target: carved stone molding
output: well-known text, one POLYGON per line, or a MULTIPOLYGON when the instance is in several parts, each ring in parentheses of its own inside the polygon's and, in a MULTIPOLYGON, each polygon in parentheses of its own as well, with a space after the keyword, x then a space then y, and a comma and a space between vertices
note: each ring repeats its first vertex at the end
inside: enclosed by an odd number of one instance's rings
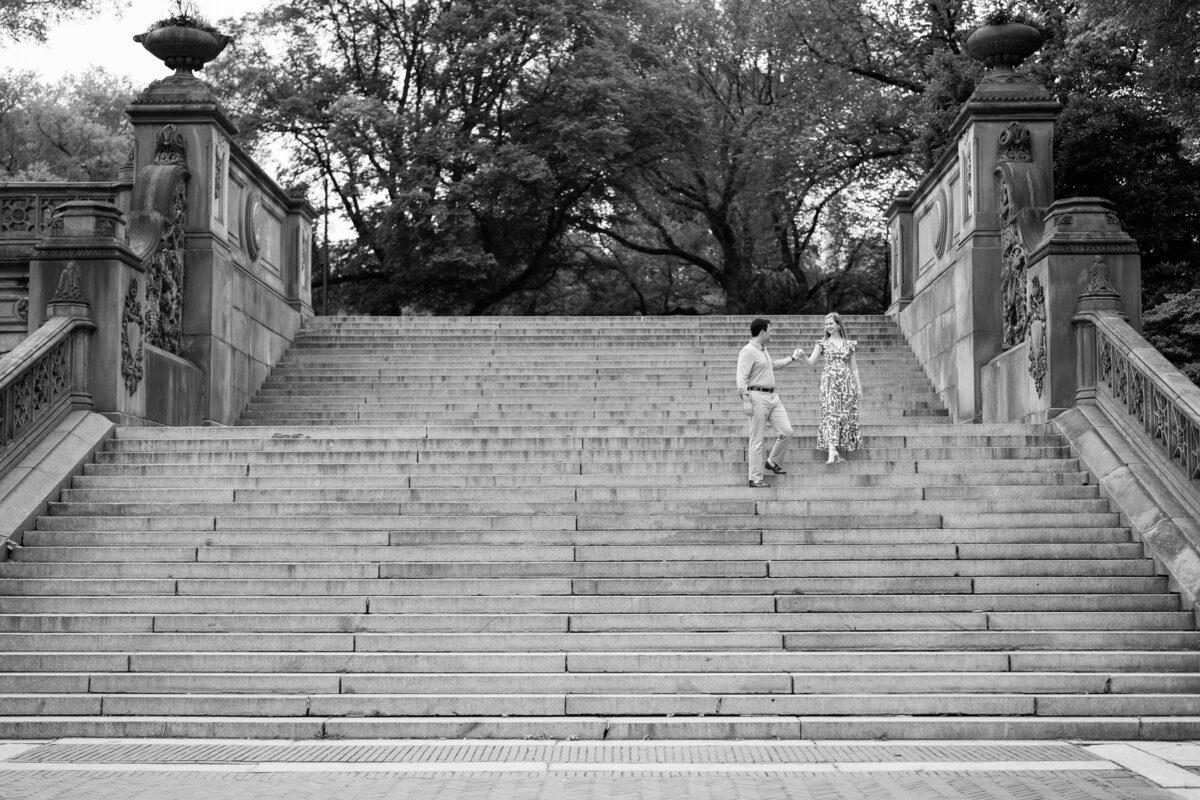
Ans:
POLYGON ((187 162, 187 142, 176 126, 172 124, 168 124, 158 132, 156 139, 154 160, 156 164, 186 166, 187 162))
POLYGON ((1046 311, 1045 294, 1040 279, 1035 276, 1030 280, 1030 321, 1028 333, 1028 345, 1029 373, 1033 379, 1038 396, 1042 397, 1044 377, 1047 371, 1047 348, 1046 311))
POLYGON ((139 282, 136 277, 131 279, 128 290, 125 297, 122 318, 121 345, 121 371, 127 391, 131 395, 135 393, 143 377, 144 371, 144 351, 142 330, 144 323, 142 307, 138 299, 139 282), (134 326, 138 343, 136 352, 134 352, 130 342, 130 325, 134 326))

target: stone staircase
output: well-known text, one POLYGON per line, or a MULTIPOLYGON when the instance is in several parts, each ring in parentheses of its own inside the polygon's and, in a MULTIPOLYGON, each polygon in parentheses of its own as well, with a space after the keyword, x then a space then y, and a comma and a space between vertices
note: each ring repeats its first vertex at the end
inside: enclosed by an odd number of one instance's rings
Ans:
MULTIPOLYGON (((1200 642, 1192 618, 1055 432, 1045 425, 952 426, 892 321, 848 317, 849 333, 860 342, 865 449, 831 468, 815 448, 817 370, 796 366, 778 371, 779 386, 797 433, 787 466, 765 491, 745 487, 745 422, 733 387, 736 353, 748 337, 748 318, 324 318, 311 320, 235 428, 123 429, 0 568, 0 738, 67 736, 645 738, 1194 738, 1200 735, 1200 642)), ((819 317, 774 319, 775 357, 816 341, 819 317)))

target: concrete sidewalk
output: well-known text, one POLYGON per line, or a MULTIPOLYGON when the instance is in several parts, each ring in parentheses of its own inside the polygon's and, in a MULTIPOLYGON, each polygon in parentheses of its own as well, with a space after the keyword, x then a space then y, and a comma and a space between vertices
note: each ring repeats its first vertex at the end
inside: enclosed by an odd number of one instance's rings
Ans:
POLYGON ((893 742, 773 741, 626 742, 451 740, 296 741, 117 739, 60 739, 56 740, 0 742, 0 796, 7 800, 190 800, 306 800, 400 798, 415 800, 534 799, 725 800, 930 798, 1028 800, 1200 800, 1200 743, 980 742, 893 742))

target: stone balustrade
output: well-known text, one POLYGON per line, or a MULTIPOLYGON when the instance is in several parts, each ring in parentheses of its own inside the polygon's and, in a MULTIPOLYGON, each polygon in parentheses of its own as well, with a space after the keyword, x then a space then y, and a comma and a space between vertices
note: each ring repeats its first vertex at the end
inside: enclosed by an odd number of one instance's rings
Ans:
POLYGON ((95 326, 78 306, 70 304, 62 308, 33 334, 0 360, 0 476, 4 473, 73 409, 90 407, 89 380, 89 339, 95 326))

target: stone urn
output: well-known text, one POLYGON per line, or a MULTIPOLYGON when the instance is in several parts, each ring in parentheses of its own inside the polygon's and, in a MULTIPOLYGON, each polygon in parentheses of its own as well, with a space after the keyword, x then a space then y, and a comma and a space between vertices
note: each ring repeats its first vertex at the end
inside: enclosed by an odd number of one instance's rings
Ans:
POLYGON ((1010 21, 998 24, 986 24, 973 31, 966 40, 965 49, 971 57, 981 62, 988 68, 995 69, 1010 70, 1018 66, 1027 58, 1039 49, 1043 41, 1043 35, 1037 28, 1023 23, 1010 21))
POLYGON ((133 37, 134 41, 139 43, 152 54, 164 62, 167 67, 186 73, 203 68, 205 64, 215 59, 232 40, 232 37, 197 27, 178 25, 170 25, 151 30, 133 37))

